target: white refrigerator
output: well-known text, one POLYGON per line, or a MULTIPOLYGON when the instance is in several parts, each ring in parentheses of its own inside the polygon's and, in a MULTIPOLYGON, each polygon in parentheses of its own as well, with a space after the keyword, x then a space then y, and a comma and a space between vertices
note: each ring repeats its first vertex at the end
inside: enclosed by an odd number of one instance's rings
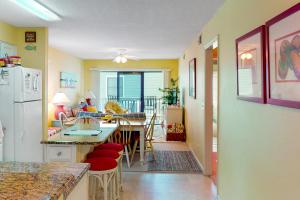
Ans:
POLYGON ((3 160, 6 161, 35 162, 43 162, 43 148, 40 143, 42 139, 43 132, 42 131, 42 72, 36 69, 26 68, 18 66, 19 67, 5 68, 0 68, 0 120, 1 120, 4 132, 3 145, 3 160))

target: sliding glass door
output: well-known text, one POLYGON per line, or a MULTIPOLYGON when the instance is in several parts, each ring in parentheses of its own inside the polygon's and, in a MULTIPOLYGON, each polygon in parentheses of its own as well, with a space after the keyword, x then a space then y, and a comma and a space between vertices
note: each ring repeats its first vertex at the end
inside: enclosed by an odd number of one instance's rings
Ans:
POLYGON ((131 112, 143 112, 144 110, 144 72, 117 72, 117 99, 120 104, 131 112))
POLYGON ((159 88, 164 88, 164 76, 163 72, 159 71, 146 71, 138 72, 132 71, 128 72, 124 71, 104 71, 100 73, 99 89, 100 103, 100 109, 103 110, 106 102, 112 100, 117 101, 125 108, 130 112, 144 112, 149 116, 156 112, 160 112, 162 106, 161 102, 162 92, 159 91, 159 88))

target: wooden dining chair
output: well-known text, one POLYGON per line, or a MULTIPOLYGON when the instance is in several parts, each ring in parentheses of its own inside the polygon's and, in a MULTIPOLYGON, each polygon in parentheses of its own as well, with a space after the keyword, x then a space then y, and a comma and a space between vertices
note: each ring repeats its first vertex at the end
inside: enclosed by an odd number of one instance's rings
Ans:
POLYGON ((58 115, 59 118, 60 128, 64 129, 68 127, 65 126, 65 123, 69 121, 69 120, 65 113, 64 112, 60 112, 58 115))
POLYGON ((130 155, 132 154, 131 145, 130 147, 131 141, 132 127, 130 123, 126 118, 121 117, 117 116, 119 117, 114 117, 109 120, 110 121, 116 121, 116 122, 119 126, 118 130, 115 132, 112 139, 114 143, 120 144, 123 145, 124 149, 124 153, 126 157, 128 167, 130 168, 131 165, 130 160, 130 155))
MULTIPOLYGON (((147 127, 145 133, 146 131, 145 138, 145 152, 150 151, 151 151, 153 156, 153 160, 155 160, 154 150, 152 140, 153 142, 154 127, 156 118, 156 114, 155 112, 151 118, 150 122, 147 127)), ((131 161, 132 164, 134 157, 138 145, 140 140, 140 136, 138 134, 138 137, 135 137, 135 140, 132 152, 131 161)))

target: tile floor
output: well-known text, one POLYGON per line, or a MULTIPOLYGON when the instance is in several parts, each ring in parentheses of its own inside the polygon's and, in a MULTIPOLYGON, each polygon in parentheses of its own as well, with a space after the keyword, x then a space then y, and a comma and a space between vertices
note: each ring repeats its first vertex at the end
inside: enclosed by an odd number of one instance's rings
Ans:
MULTIPOLYGON (((121 200, 216 200, 216 189, 210 178, 204 176, 200 174, 185 174, 163 173, 152 173, 130 172, 125 172, 123 182, 123 190, 121 200)), ((187 144, 180 142, 173 142, 171 143, 155 143, 154 146, 155 149, 164 150, 180 150, 178 151, 188 150, 187 144)))

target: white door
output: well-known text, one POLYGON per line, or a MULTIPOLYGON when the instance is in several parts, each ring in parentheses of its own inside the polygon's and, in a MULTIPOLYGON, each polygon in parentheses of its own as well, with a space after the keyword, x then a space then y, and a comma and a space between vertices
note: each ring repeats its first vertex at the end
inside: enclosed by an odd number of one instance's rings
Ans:
POLYGON ((30 101, 32 102, 20 103, 15 103, 15 121, 16 125, 15 134, 15 160, 23 162, 43 162, 43 147, 40 143, 42 139, 42 101, 30 101))

